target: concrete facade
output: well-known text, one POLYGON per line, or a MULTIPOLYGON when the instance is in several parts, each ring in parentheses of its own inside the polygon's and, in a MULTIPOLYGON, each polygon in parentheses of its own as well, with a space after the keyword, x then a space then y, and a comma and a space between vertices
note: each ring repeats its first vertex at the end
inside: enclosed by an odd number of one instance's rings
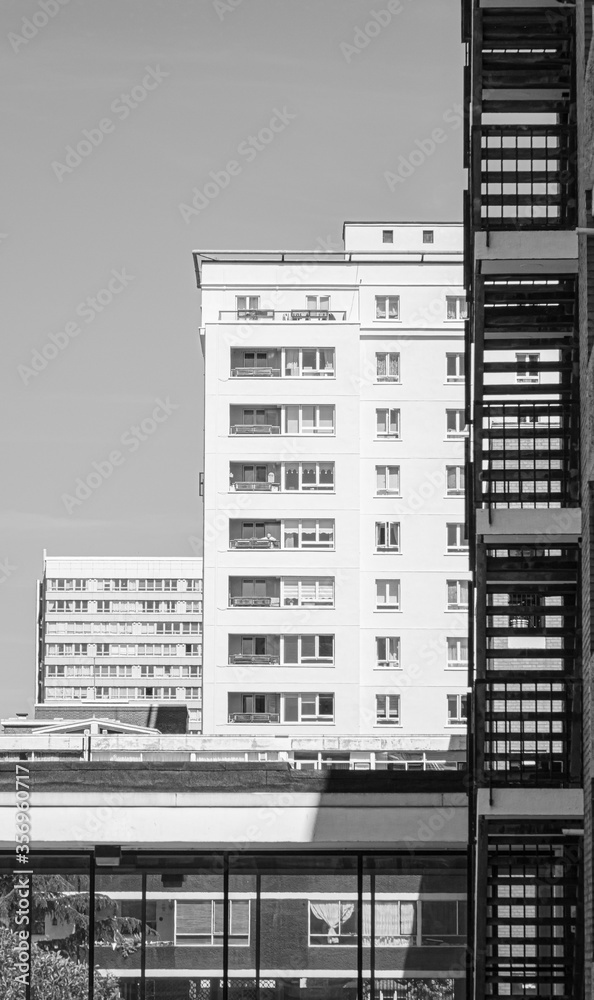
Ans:
POLYGON ((412 752, 442 748, 446 740, 459 747, 465 732, 467 555, 463 535, 464 388, 461 226, 346 223, 344 254, 196 254, 202 298, 201 332, 205 355, 205 619, 204 734, 229 735, 244 724, 254 733, 333 736, 395 736, 412 752))

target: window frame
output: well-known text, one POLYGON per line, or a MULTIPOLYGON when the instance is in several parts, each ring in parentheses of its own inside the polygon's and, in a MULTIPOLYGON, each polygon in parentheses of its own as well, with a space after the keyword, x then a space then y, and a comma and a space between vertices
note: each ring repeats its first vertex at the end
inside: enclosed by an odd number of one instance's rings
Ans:
POLYGON ((446 669, 453 670, 468 670, 468 636, 448 636, 446 639, 446 669), (450 657, 450 651, 453 647, 452 644, 455 644, 455 648, 458 655, 455 657, 450 657), (466 644, 466 656, 464 660, 461 655, 463 644, 466 644))
POLYGON ((465 465, 446 465, 446 496, 451 497, 464 497, 465 493, 465 465), (451 488, 448 483, 449 475, 450 470, 454 470, 454 477, 457 485, 451 488), (463 484, 460 486, 460 482, 463 484))
POLYGON ((401 420, 401 409, 398 407, 376 407, 376 431, 375 436, 377 440, 383 440, 387 439, 398 440, 402 440, 401 429, 402 431, 401 420), (380 414, 386 414, 385 426, 389 427, 387 431, 380 431, 380 414), (390 430, 391 426, 395 426, 395 431, 390 430), (394 419, 391 414, 395 415, 394 419))
POLYGON ((465 419, 465 413, 464 409, 458 408, 446 408, 446 440, 462 440, 466 438, 468 434, 468 426, 465 419), (456 416, 455 422, 456 426, 453 430, 448 427, 449 418, 450 414, 455 414, 456 416), (458 424, 462 424, 462 430, 457 426, 458 424))
POLYGON ((448 352, 446 354, 446 376, 445 380, 446 384, 463 384, 466 378, 465 369, 465 352, 448 352), (453 367, 455 370, 453 376, 449 373, 448 369, 451 359, 454 363, 453 367))
POLYGON ((387 521, 375 521, 375 553, 396 553, 401 554, 401 521, 385 520, 387 521), (385 540, 384 544, 381 544, 380 539, 382 532, 385 540), (394 544, 391 543, 391 538, 394 536, 396 540, 394 544))
POLYGON ((451 295, 446 295, 446 322, 462 322, 468 318, 468 303, 465 296, 451 295), (454 303, 453 310, 455 314, 454 316, 449 316, 447 312, 450 312, 452 303, 454 303))
POLYGON ((298 634, 294 635, 281 633, 279 647, 279 665, 292 667, 295 666, 333 666, 335 662, 335 635, 330 633, 298 634), (296 640, 297 652, 296 660, 291 660, 287 659, 286 648, 286 640, 296 640), (332 640, 332 652, 330 656, 322 656, 319 651, 321 638, 332 640), (313 639, 315 648, 314 656, 304 656, 303 651, 303 638, 308 639, 313 639))
POLYGON ((292 725, 328 723, 334 724, 336 720, 336 705, 334 692, 280 692, 280 723, 286 725, 292 725), (293 720, 285 718, 287 698, 297 698, 297 719, 293 720), (332 699, 332 715, 320 713, 320 702, 322 698, 332 699), (304 701, 308 703, 315 703, 316 711, 312 714, 304 715, 303 710, 304 701))
POLYGON ((336 436, 336 404, 315 403, 302 404, 283 404, 281 407, 281 433, 285 436, 336 436), (320 410, 324 408, 332 411, 332 427, 329 429, 322 429, 320 425, 320 410), (303 412, 306 407, 313 409, 313 423, 311 429, 303 430, 303 412), (298 419, 298 430, 287 430, 288 419, 288 414, 290 409, 296 410, 298 419))
POLYGON ((389 295, 375 295, 375 321, 385 323, 397 323, 401 322, 400 307, 400 295, 389 295), (382 311, 386 314, 384 316, 380 315, 382 311), (395 315, 391 315, 392 311, 395 311, 395 315))
POLYGON ((422 240, 423 244, 434 244, 434 230, 422 230, 422 240))
POLYGON ((459 693, 457 694, 446 694, 447 714, 447 726, 463 726, 467 725, 468 717, 468 693, 459 693), (455 709, 456 713, 455 717, 450 714, 450 705, 455 699, 455 709))
POLYGON ((469 551, 469 545, 468 540, 465 536, 465 524, 462 522, 446 522, 446 554, 467 554, 469 551), (453 543, 450 539, 451 534, 455 536, 453 543))
POLYGON ((382 726, 390 725, 394 726, 402 726, 401 705, 401 695, 391 692, 375 693, 375 726, 382 726), (384 700, 384 707, 385 717, 381 717, 381 709, 380 702, 384 700), (392 707, 392 702, 395 702, 396 706, 395 715, 392 707))
MULTIPOLYGON (((215 898, 209 900, 203 899, 176 899, 174 917, 174 947, 223 947, 224 898, 215 898), (178 934, 178 904, 186 904, 211 902, 210 935, 201 935, 205 940, 197 940, 199 934, 178 934), (221 929, 217 934, 217 921, 221 929), (189 939, 181 942, 179 937, 189 939)), ((229 899, 229 913, 228 918, 229 928, 228 947, 250 947, 252 917, 251 898, 246 899, 229 899), (238 903, 248 903, 247 918, 247 936, 243 934, 243 940, 234 940, 233 931, 233 904, 238 903)))
POLYGON ((376 650, 376 661, 375 668, 384 670, 391 669, 401 669, 401 636, 375 636, 376 650), (383 653, 391 652, 390 646, 394 645, 396 651, 396 655, 394 659, 383 657, 380 656, 380 643, 384 644, 383 653))
POLYGON ((447 611, 468 611, 470 595, 469 591, 470 581, 460 578, 448 578, 446 581, 446 589, 447 611), (449 596, 449 591, 454 585, 456 588, 456 604, 450 603, 449 596), (466 589, 466 604, 461 603, 460 599, 464 593, 466 589))
POLYGON ((376 604, 375 609, 381 611, 401 611, 401 583, 400 579, 394 578, 376 578, 375 582, 376 592, 376 604), (379 594, 379 590, 382 584, 386 585, 384 590, 387 597, 390 592, 390 584, 394 584, 396 592, 396 604, 386 603, 378 603, 379 594))
POLYGON ((401 365, 400 363, 401 353, 397 351, 375 351, 375 381, 379 384, 388 383, 401 384, 401 365), (378 372, 380 358, 385 358, 386 373, 382 375, 378 372), (389 370, 392 366, 392 359, 395 359, 396 374, 390 374, 389 370))
POLYGON ((401 496, 401 482, 400 465, 382 465, 375 465, 375 496, 401 496), (397 481, 397 486, 394 490, 388 486, 378 487, 378 476, 383 475, 385 483, 389 483, 392 476, 392 470, 395 470, 394 477, 397 481), (382 474, 381 470, 384 470, 382 474))

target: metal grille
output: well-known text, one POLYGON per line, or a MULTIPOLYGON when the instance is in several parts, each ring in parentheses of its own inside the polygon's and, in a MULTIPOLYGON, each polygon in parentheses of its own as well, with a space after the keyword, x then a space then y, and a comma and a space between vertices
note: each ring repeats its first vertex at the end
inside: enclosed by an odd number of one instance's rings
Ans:
POLYGON ((573 127, 554 125, 481 125, 474 139, 474 155, 480 158, 480 216, 483 226, 487 221, 490 228, 529 227, 566 229, 575 225, 576 212, 575 169, 575 131, 573 127))
POLYGON ((578 480, 575 468, 575 454, 571 405, 559 403, 490 403, 482 406, 482 466, 476 495, 483 505, 498 507, 553 507, 578 505, 578 480))
POLYGON ((484 693, 485 701, 484 775, 497 783, 497 779, 503 779, 505 784, 566 786, 570 784, 571 741, 574 726, 573 695, 574 684, 557 678, 553 680, 524 681, 508 680, 486 683, 484 693))
POLYGON ((578 971, 578 899, 579 845, 576 841, 554 837, 531 838, 521 837, 489 837, 487 877, 487 926, 485 972, 485 995, 495 997, 514 996, 555 997, 570 1000, 580 995, 574 979, 578 971))

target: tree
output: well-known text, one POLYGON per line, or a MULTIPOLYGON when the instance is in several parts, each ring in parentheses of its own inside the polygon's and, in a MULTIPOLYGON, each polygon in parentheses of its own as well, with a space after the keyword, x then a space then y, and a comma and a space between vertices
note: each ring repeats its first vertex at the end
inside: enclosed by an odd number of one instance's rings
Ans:
MULTIPOLYGON (((88 1000, 88 965, 78 962, 55 951, 47 952, 34 943, 32 947, 32 997, 41 1000, 88 1000)), ((18 952, 19 938, 17 933, 6 928, 0 928, 0 995, 3 1000, 24 1000, 25 986, 19 978, 22 974, 19 964, 18 952)), ((120 991, 115 978, 111 976, 103 977, 96 973, 94 979, 94 1000, 120 1000, 120 991)))
MULTIPOLYGON (((35 934, 45 935, 46 916, 64 930, 64 936, 48 938, 37 943, 40 950, 57 952, 64 957, 84 963, 88 958, 89 906, 89 881, 86 875, 34 874, 33 879, 33 905, 31 931, 35 934)), ((94 901, 95 913, 95 943, 110 946, 125 956, 133 953, 140 946, 142 923, 136 918, 119 916, 116 902, 107 895, 95 893, 94 901)), ((0 922, 11 928, 15 926, 14 919, 17 913, 19 897, 13 875, 0 875, 0 922)), ((147 927, 147 936, 155 934, 147 927)))

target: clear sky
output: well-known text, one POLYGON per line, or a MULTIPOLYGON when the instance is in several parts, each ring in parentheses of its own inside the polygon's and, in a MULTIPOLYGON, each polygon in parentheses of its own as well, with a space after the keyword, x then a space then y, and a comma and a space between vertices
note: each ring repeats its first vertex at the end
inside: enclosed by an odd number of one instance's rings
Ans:
POLYGON ((461 221, 463 184, 461 131, 462 65, 459 0, 4 0, 0 14, 1 77, 4 96, 0 238, 3 295, 2 540, 0 551, 0 717, 34 707, 36 585, 44 548, 52 555, 193 555, 202 528, 198 478, 201 467, 201 357, 198 341, 199 302, 192 262, 192 249, 313 249, 321 238, 339 246, 343 220, 461 221), (88 496, 75 496, 77 481, 95 473, 88 496), (109 475, 109 455, 116 450, 121 458, 109 475), (223 172, 231 159, 239 166, 227 180, 223 172), (153 429, 152 414, 159 401, 165 404, 153 429))

